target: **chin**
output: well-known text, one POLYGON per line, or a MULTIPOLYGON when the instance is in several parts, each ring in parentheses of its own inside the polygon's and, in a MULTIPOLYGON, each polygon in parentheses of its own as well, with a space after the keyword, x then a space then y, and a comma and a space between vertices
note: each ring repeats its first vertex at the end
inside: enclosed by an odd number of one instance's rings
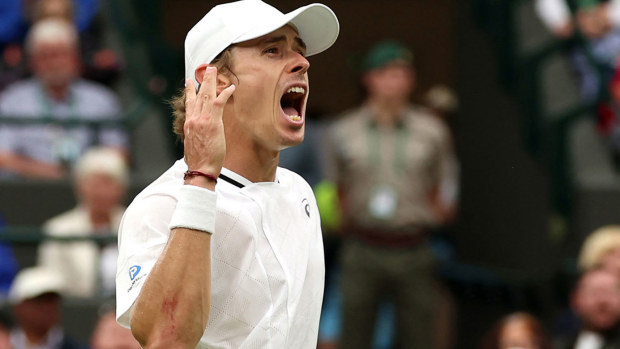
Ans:
POLYGON ((283 137, 282 138, 280 144, 280 149, 278 150, 281 150, 292 147, 298 145, 302 143, 304 139, 304 135, 303 130, 302 130, 301 134, 293 136, 283 137))

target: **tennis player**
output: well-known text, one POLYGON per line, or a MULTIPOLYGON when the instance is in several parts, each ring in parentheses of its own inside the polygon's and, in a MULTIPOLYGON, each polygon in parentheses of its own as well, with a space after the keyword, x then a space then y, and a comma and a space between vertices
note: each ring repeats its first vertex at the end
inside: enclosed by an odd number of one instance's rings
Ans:
POLYGON ((333 44, 339 32, 338 20, 329 8, 321 4, 308 5, 286 14, 258 0, 245 0, 213 7, 188 33, 185 42, 186 89, 175 104, 175 130, 184 142, 185 156, 137 196, 127 210, 119 232, 119 258, 117 280, 117 321, 131 329, 143 348, 315 348, 324 282, 324 266, 319 214, 311 188, 299 175, 278 167, 279 150, 301 143, 304 137, 305 108, 308 96, 308 56, 322 52, 333 44))

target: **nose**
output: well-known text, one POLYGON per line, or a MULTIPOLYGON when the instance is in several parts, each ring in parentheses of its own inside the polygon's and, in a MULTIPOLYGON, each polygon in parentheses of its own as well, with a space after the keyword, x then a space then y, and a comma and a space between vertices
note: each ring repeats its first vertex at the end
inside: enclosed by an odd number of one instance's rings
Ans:
POLYGON ((310 65, 309 61, 304 56, 299 53, 295 52, 294 55, 295 58, 291 65, 290 72, 292 73, 296 73, 301 75, 306 73, 309 69, 310 65))

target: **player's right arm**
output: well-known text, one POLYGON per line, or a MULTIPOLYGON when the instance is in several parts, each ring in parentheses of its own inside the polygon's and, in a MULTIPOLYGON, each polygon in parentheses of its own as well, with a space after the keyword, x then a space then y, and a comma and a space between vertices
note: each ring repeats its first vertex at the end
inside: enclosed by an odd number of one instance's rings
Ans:
MULTIPOLYGON (((206 327, 210 309, 211 271, 210 264, 210 243, 212 231, 204 231, 180 227, 171 229, 169 240, 145 282, 132 310, 130 324, 132 332, 144 348, 194 348, 199 341, 206 327)), ((226 151, 222 118, 224 106, 234 91, 234 85, 230 86, 217 95, 216 88, 217 69, 209 67, 205 73, 202 87, 197 95, 192 81, 186 82, 186 119, 184 127, 185 141, 184 139, 185 159, 190 170, 199 171, 218 177, 226 151)), ((214 195, 215 182, 205 177, 190 177, 185 182, 185 186, 193 186, 190 191, 205 190, 204 195, 214 195)), ((181 198, 175 210, 182 210, 181 198)), ((213 200, 212 211, 216 207, 213 200)), ((178 212, 174 212, 172 221, 178 212)))

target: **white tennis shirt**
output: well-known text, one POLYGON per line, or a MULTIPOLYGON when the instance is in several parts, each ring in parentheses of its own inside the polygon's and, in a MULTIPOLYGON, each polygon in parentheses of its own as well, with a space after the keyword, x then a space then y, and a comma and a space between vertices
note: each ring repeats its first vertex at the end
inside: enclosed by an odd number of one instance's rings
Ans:
MULTIPOLYGON (((225 168, 221 172, 227 179, 219 179, 215 189, 218 195, 215 230, 211 240, 211 260, 212 282, 211 307, 208 324, 197 348, 316 348, 324 282, 324 268, 323 247, 319 213, 311 188, 300 176, 286 169, 278 168, 275 182, 254 183, 225 168)), ((183 173, 188 169, 184 160, 178 160, 173 166, 138 195, 127 209, 119 229, 119 255, 117 277, 117 319, 124 326, 129 327, 130 310, 151 270, 164 248, 169 236, 168 225, 177 202, 176 194, 183 183, 183 173)))

